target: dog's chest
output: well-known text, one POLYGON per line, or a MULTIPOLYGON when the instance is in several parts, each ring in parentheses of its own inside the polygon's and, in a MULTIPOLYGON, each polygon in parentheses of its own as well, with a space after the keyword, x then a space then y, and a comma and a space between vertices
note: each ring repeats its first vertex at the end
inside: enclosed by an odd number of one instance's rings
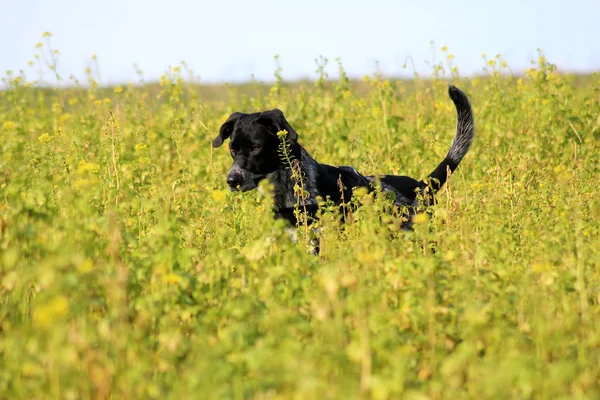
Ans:
POLYGON ((278 170, 266 176, 275 189, 273 193, 275 206, 279 208, 288 208, 294 206, 296 197, 294 194, 294 184, 288 171, 282 170, 278 170))
MULTIPOLYGON (((314 177, 310 176, 305 176, 301 182, 293 179, 289 170, 285 169, 280 169, 266 176, 274 188, 274 204, 279 208, 292 208, 302 203, 299 198, 304 197, 304 205, 316 204, 316 198, 319 194, 314 188, 314 177), (304 190, 304 196, 301 196, 301 190, 304 190)), ((305 170, 303 175, 307 175, 305 170)), ((309 173, 308 175, 313 175, 309 173)))

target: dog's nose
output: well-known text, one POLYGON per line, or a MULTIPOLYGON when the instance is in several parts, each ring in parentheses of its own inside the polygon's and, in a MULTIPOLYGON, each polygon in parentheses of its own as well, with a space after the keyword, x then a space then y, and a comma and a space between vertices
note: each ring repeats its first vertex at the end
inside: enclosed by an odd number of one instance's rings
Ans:
POLYGON ((235 172, 233 172, 227 175, 227 184, 232 188, 236 188, 243 183, 243 177, 241 173, 235 172))

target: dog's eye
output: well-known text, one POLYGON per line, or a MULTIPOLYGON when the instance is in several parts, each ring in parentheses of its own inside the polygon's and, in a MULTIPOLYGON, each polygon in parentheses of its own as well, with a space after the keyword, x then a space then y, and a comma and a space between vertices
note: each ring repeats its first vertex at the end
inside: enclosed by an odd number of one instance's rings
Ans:
POLYGON ((231 154, 234 158, 236 154, 236 150, 232 148, 230 148, 230 149, 231 154))
POLYGON ((257 144, 254 144, 251 149, 252 149, 253 152, 256 152, 260 150, 261 146, 257 144))

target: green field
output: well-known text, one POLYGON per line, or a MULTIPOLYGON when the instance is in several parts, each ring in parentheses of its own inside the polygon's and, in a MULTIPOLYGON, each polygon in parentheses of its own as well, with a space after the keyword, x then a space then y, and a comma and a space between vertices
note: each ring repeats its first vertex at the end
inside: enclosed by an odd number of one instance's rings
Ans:
MULTIPOLYGON (((512 75, 500 57, 482 61, 483 76, 462 78, 449 59, 432 67, 432 79, 388 80, 375 74, 359 82, 349 81, 343 72, 330 77, 318 70, 314 82, 285 83, 278 74, 273 85, 207 86, 188 81, 185 68, 171 68, 158 83, 104 87, 91 70, 84 85, 61 80, 61 89, 45 89, 20 74, 7 74, 0 101, 0 399, 319 399, 600 398, 600 74, 583 78, 559 73, 542 55, 523 76, 512 75), (363 173, 391 173, 423 178, 444 158, 454 134, 455 109, 446 92, 449 81, 465 91, 473 103, 477 132, 472 149, 442 191, 431 219, 420 219, 413 233, 398 231, 395 219, 380 213, 385 201, 360 195, 365 204, 342 230, 333 213, 323 215, 320 257, 308 254, 304 235, 296 245, 270 216, 270 198, 260 191, 229 193, 224 179, 232 161, 225 148, 212 149, 211 142, 230 113, 279 107, 299 134, 299 141, 319 162, 353 166, 363 173)), ((55 72, 51 63, 45 77, 54 84, 55 72)))

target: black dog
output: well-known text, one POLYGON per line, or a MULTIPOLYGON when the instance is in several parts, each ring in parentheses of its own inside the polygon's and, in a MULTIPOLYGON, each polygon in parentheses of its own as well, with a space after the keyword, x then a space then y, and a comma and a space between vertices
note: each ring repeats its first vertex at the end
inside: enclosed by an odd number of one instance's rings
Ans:
POLYGON ((409 230, 420 199, 430 205, 434 200, 434 195, 447 180, 448 174, 455 170, 470 148, 475 134, 473 115, 470 103, 466 95, 456 87, 450 86, 448 91, 457 111, 457 123, 455 136, 446 157, 425 180, 418 181, 410 177, 389 175, 373 176, 363 176, 354 169, 347 166, 336 167, 319 163, 313 159, 297 141, 298 135, 278 109, 262 112, 247 114, 237 112, 232 114, 221 127, 219 134, 212 143, 213 147, 220 147, 226 138, 231 138, 229 149, 234 162, 227 176, 227 183, 232 190, 246 191, 256 188, 262 179, 268 179, 274 186, 275 217, 288 219, 292 224, 296 224, 296 218, 293 210, 297 207, 314 215, 318 207, 318 198, 328 199, 341 206, 349 204, 355 188, 364 187, 371 191, 379 184, 382 191, 391 193, 395 196, 394 205, 403 209, 406 217, 403 227, 409 230), (288 132, 285 141, 290 158, 299 161, 300 174, 305 195, 300 195, 293 189, 298 180, 293 178, 291 166, 281 157, 282 142, 276 133, 284 130, 288 132))

